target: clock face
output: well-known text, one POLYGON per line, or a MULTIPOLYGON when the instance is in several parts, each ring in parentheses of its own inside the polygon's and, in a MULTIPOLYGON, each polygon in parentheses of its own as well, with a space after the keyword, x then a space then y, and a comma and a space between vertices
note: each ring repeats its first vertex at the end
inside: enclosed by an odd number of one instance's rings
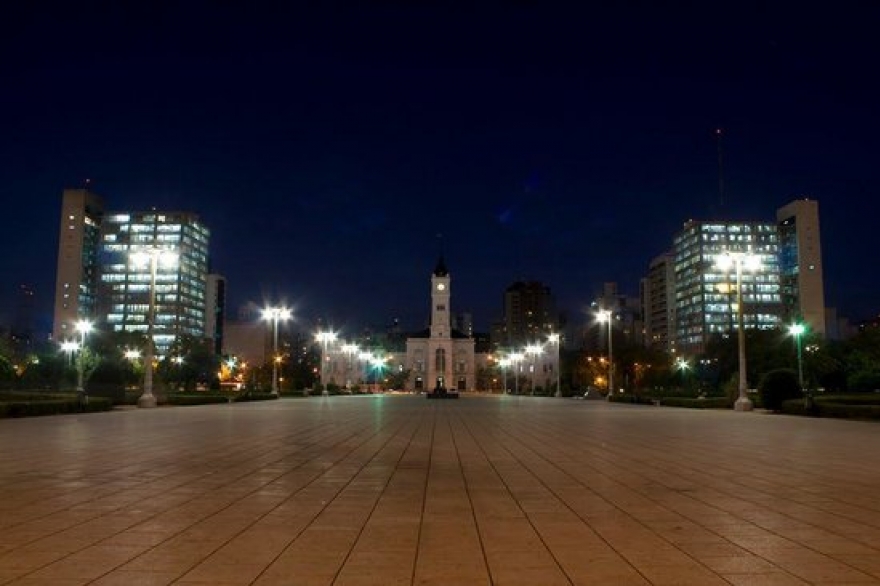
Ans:
POLYGON ((445 290, 446 287, 444 283, 438 283, 437 286, 437 290, 441 291, 445 290))

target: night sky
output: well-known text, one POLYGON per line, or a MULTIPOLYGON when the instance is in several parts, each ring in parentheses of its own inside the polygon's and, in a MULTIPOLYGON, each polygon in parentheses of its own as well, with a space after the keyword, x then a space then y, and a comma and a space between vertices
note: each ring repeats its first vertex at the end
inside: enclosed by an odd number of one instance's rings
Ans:
POLYGON ((343 330, 400 319, 406 328, 421 328, 429 316, 429 277, 442 247, 453 281, 452 311, 471 311, 479 331, 501 316, 503 289, 517 279, 546 282, 572 322, 587 321, 583 310, 609 280, 633 296, 651 258, 666 250, 686 219, 775 220, 775 209, 800 196, 820 201, 827 303, 854 320, 878 314, 880 291, 875 228, 880 180, 879 4, 866 2, 802 3, 700 3, 704 8, 671 8, 651 2, 617 2, 573 10, 549 3, 513 2, 480 9, 438 2, 322 3, 322 10, 281 2, 105 2, 19 2, 0 10, 0 189, 8 213, 0 238, 6 256, 0 268, 0 323, 14 319, 19 285, 34 287, 39 328, 50 329, 62 189, 89 184, 114 210, 175 209, 197 212, 212 231, 212 269, 228 277, 230 313, 246 302, 287 302, 306 325, 321 316, 343 330), (723 128, 723 199, 719 192, 717 128, 723 128))

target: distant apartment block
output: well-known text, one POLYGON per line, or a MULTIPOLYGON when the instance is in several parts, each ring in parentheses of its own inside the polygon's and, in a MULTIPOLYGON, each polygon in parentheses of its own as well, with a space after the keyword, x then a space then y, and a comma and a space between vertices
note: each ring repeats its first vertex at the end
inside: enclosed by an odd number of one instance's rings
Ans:
POLYGON ((741 276, 744 329, 773 329, 801 320, 807 323, 811 331, 823 336, 827 333, 818 206, 817 202, 804 199, 793 201, 777 210, 775 222, 745 221, 688 221, 674 237, 672 250, 652 260, 642 286, 643 307, 647 345, 679 354, 700 354, 713 335, 728 335, 737 329, 736 280, 735 269, 719 269, 718 258, 727 253, 742 253, 756 256, 760 259, 758 270, 744 270, 741 276))
POLYGON ((676 306, 674 302, 675 298, 675 270, 674 255, 670 253, 663 253, 651 261, 647 278, 643 280, 642 297, 646 346, 659 350, 668 351, 674 349, 675 339, 676 306))
POLYGON ((67 189, 63 191, 59 234, 54 307, 53 338, 57 343, 75 337, 75 323, 82 319, 97 320, 100 232, 104 211, 104 204, 102 198, 86 189, 67 189))
POLYGON ((608 347, 606 326, 599 327, 599 323, 596 318, 599 311, 610 311, 612 315, 612 334, 614 340, 625 340, 629 343, 644 345, 643 336, 644 327, 642 313, 642 302, 640 298, 625 295, 619 291, 618 282, 604 282, 602 288, 602 292, 590 303, 595 315, 588 317, 588 323, 583 335, 583 347, 590 351, 602 351, 608 347))
POLYGON ((537 281, 518 281, 507 287, 504 296, 504 311, 503 324, 494 331, 501 341, 497 345, 509 348, 522 347, 544 339, 550 334, 558 331, 558 318, 555 303, 549 286, 537 281))
POLYGON ((815 200, 801 199, 792 202, 777 210, 777 221, 779 233, 780 277, 783 318, 784 322, 804 321, 811 331, 824 336, 826 332, 826 315, 818 204, 815 200))

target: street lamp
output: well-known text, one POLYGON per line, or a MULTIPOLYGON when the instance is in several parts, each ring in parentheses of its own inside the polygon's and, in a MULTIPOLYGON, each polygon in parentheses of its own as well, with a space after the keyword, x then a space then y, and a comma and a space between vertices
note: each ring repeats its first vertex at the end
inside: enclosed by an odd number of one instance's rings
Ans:
POLYGON ((812 406, 812 397, 809 392, 805 391, 804 384, 802 358, 802 337, 806 330, 805 325, 798 323, 789 326, 789 333, 794 336, 796 343, 798 370, 798 381, 802 392, 805 393, 805 408, 809 410, 812 406))
POLYGON ((675 359, 675 368, 680 374, 681 379, 682 387, 686 387, 686 378, 687 372, 691 367, 691 366, 688 360, 680 356, 675 359))
POLYGON ((88 403, 88 398, 84 388, 84 358, 86 338, 87 334, 92 330, 93 325, 91 321, 83 319, 75 323, 75 328, 80 334, 79 351, 77 365, 78 370, 77 387, 77 392, 84 403, 88 403))
POLYGON ((279 396, 278 377, 278 367, 280 360, 278 353, 278 321, 291 319, 292 313, 290 309, 278 307, 270 307, 263 309, 262 314, 263 319, 271 322, 273 326, 273 349, 272 364, 273 368, 271 393, 276 396, 279 396))
POLYGON ((675 361, 675 369, 682 373, 686 373, 690 368, 690 364, 688 360, 682 357, 677 357, 675 361))
POLYGON ((356 344, 348 343, 342 346, 342 350, 348 358, 346 369, 346 390, 351 391, 351 379, 353 368, 353 356, 358 355, 359 349, 356 344))
POLYGON ((556 349, 555 377, 555 384, 556 388, 555 393, 555 397, 560 397, 562 396, 560 384, 560 372, 561 368, 560 359, 561 336, 557 333, 550 334, 548 339, 549 343, 554 344, 556 349))
POLYGON ((374 357, 373 353, 369 351, 359 351, 357 356, 359 363, 359 374, 366 389, 369 390, 369 377, 370 363, 373 361, 374 357))
POLYGON ((536 344, 526 346, 525 354, 532 356, 531 373, 531 395, 535 395, 535 387, 536 365, 537 356, 543 353, 543 350, 541 346, 536 344))
POLYGON ((760 257, 749 253, 733 252, 727 252, 716 257, 716 265, 723 270, 728 270, 731 266, 735 266, 736 274, 736 290, 738 341, 739 372, 738 377, 738 398, 734 404, 734 411, 750 411, 754 408, 752 402, 747 395, 745 338, 744 327, 742 291, 742 273, 744 264, 748 270, 757 270, 760 266, 760 257))
POLYGON ((331 331, 323 331, 317 333, 315 337, 317 341, 321 343, 322 347, 320 377, 320 383, 323 389, 322 394, 328 394, 326 386, 326 359, 327 345, 336 341, 337 339, 337 334, 331 331))
POLYGON ((507 370, 511 363, 510 357, 506 357, 499 360, 499 366, 501 367, 503 375, 503 394, 508 394, 507 381, 507 370))
POLYGON ((67 366, 70 367, 72 363, 72 359, 73 353, 77 351, 80 346, 78 342, 72 341, 66 341, 61 344, 61 350, 67 354, 68 361, 67 362, 67 366))
POLYGON ((607 322, 608 326, 608 331, 607 335, 608 339, 609 368, 608 375, 608 393, 605 400, 611 400, 614 391, 613 378, 613 372, 614 368, 613 361, 613 345, 612 340, 613 314, 611 310, 604 309, 597 312, 597 322, 602 323, 607 322))
POLYGON ((131 254, 131 260, 137 265, 149 264, 150 279, 149 284, 149 296, 147 322, 147 336, 144 363, 145 370, 144 377, 144 390, 137 403, 139 407, 147 408, 156 407, 157 403, 153 391, 154 334, 156 307, 156 281, 158 265, 161 261, 164 265, 174 266, 177 261, 177 254, 172 250, 153 248, 145 248, 131 254))
POLYGON ((379 393, 381 389, 381 383, 382 373, 385 367, 386 358, 375 355, 371 359, 370 363, 376 373, 375 377, 375 381, 376 387, 375 392, 379 393))
POLYGON ((525 358, 524 354, 520 353, 514 353, 509 356, 509 359, 515 367, 514 373, 515 385, 515 390, 514 394, 519 395, 518 389, 519 371, 519 363, 525 358))

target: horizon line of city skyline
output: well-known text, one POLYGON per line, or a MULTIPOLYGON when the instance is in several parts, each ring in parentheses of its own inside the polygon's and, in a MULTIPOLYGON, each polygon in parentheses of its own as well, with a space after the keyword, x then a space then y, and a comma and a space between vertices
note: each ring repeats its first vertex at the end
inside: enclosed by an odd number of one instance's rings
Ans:
MULTIPOLYGON (((349 321, 359 330, 386 328, 396 323, 406 330, 415 330, 427 324, 430 312, 426 302, 421 317, 415 317, 412 309, 400 311, 389 310, 383 318, 373 319, 361 317, 355 320, 334 318, 334 311, 313 310, 302 313, 301 308, 299 315, 304 315, 305 321, 318 324, 340 322, 344 328, 349 321)), ((475 330, 482 332, 490 331, 493 323, 503 316, 503 308, 500 303, 493 317, 483 317, 466 302, 456 304, 463 309, 455 310, 455 314, 470 314, 476 325, 475 330)), ((557 304, 557 312, 560 318, 569 323, 576 321, 575 316, 584 312, 583 307, 589 305, 590 301, 581 302, 578 307, 560 301, 558 294, 552 294, 557 304)), ((549 287, 554 292, 558 291, 558 284, 550 282, 537 276, 522 277, 528 271, 520 271, 521 276, 509 280, 507 285, 498 287, 499 298, 507 288, 516 283, 532 281, 541 283, 549 287)), ((592 292, 600 290, 608 283, 614 283, 624 296, 632 296, 632 285, 615 280, 604 280, 593 285, 592 292)), ((235 302, 236 314, 248 306, 260 307, 254 298, 243 300, 244 295, 230 296, 235 302)), ((45 302, 40 312, 43 316, 42 320, 35 319, 34 324, 42 323, 43 332, 51 330, 51 326, 46 327, 52 320, 46 318, 52 311, 45 302)), ((19 284, 20 291, 25 293, 29 291, 32 296, 39 294, 26 284, 19 284)), ((147 206, 150 211, 169 213, 169 210, 159 209, 155 206, 147 206)), ((7 327, 13 328, 18 316, 7 320, 7 327)), ((201 219, 205 214, 201 211, 188 211, 201 219)), ((689 220, 682 222, 686 224, 691 221, 706 222, 725 220, 689 220)), ((296 308, 300 306, 300 302, 291 302, 289 306, 296 308)), ((855 316, 856 319, 870 319, 870 316, 855 316)), ((176 210, 186 210, 187 206, 178 206, 176 210)), ((91 189, 87 181, 85 187, 77 189, 91 189)), ((226 277, 224 270, 215 272, 226 277)), ((438 253, 448 255, 441 247, 438 253)), ((123 213, 111 210, 107 213, 123 213)), ((765 220, 751 220, 759 223, 765 220)), ((634 287, 638 289, 638 282, 634 287)), ((585 321, 590 316, 585 316, 585 321)), ((650 264, 650 260, 644 264, 650 264)), ((213 254, 209 258, 213 259, 213 254)))

